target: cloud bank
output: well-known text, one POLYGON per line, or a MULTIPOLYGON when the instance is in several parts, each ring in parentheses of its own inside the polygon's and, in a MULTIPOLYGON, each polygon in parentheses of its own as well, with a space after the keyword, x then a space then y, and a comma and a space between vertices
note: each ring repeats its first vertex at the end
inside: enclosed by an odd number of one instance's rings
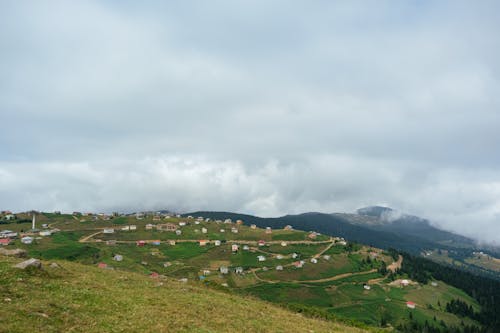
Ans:
POLYGON ((454 1, 434 3, 381 1, 373 2, 274 2, 185 1, 175 4, 152 1, 140 2, 55 1, 50 3, 28 2, 4 2, 0 6, 0 125, 0 204, 2 209, 130 211, 165 208, 180 210, 229 210, 268 216, 309 211, 352 211, 365 205, 383 204, 436 221, 443 227, 485 240, 500 242, 500 176, 499 132, 500 110, 499 4, 491 0, 478 3, 454 1))

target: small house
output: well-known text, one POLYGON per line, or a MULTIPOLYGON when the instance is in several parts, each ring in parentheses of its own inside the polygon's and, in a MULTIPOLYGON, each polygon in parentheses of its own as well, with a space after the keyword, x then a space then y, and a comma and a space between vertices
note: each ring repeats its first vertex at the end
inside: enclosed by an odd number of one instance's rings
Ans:
POLYGON ((42 224, 42 228, 45 229, 49 228, 48 224, 42 224))
POLYGON ((283 271, 283 266, 282 265, 278 265, 277 267, 276 265, 276 270, 279 271, 283 271))
POLYGON ((331 256, 329 255, 323 255, 323 258, 326 260, 330 260, 331 258, 331 256))
POLYGON ((182 234, 182 231, 178 229, 178 230, 175 231, 176 235, 178 235, 178 236, 182 234))
POLYGON ((158 246, 162 243, 161 242, 160 240, 155 240, 151 241, 151 244, 157 246, 158 246))
POLYGON ((238 229, 234 227, 232 229, 231 227, 231 232, 236 234, 237 232, 238 234, 238 229))
POLYGON ((237 274, 243 274, 243 267, 236 267, 235 272, 237 274))
POLYGON ((206 246, 208 244, 208 240, 199 240, 199 245, 202 246, 206 246))
POLYGON ((161 221, 161 216, 159 215, 154 215, 152 220, 155 221, 161 221))
POLYGON ((114 261, 118 261, 119 262, 123 261, 123 256, 118 254, 116 254, 113 258, 114 261))
POLYGON ((293 266, 297 268, 302 268, 303 266, 303 261, 295 261, 294 263, 293 261, 293 266))
POLYGON ((244 245, 243 248, 244 251, 248 251, 250 249, 248 245, 244 245))
POLYGON ((284 258, 284 256, 280 254, 279 253, 276 257, 276 259, 280 260, 284 258))
POLYGON ((130 225, 129 228, 131 231, 134 230, 138 229, 137 228, 137 226, 135 225, 130 225))
POLYGON ((243 223, 243 221, 239 219, 239 220, 236 221, 237 226, 238 225, 242 225, 243 223))
POLYGON ((431 284, 431 286, 436 287, 438 286, 438 283, 434 281, 432 281, 431 284))
POLYGON ((195 221, 195 224, 198 225, 200 224, 200 221, 195 221))
POLYGON ((164 262, 163 264, 164 265, 162 266, 166 268, 171 266, 172 265, 171 262, 164 262))
POLYGON ((411 309, 415 309, 416 308, 416 304, 414 302, 410 301, 408 301, 407 303, 406 301, 406 306, 411 309))
POLYGON ((206 275, 204 276, 209 275, 211 274, 211 271, 206 269, 204 270, 203 271, 203 275, 206 275))
POLYGON ((158 224, 156 228, 160 231, 172 231, 172 232, 177 230, 177 225, 172 223, 167 223, 165 224, 158 224))
POLYGON ((145 227, 146 230, 152 230, 154 227, 154 225, 152 224, 146 224, 145 227))
POLYGON ((108 267, 109 266, 105 263, 99 262, 101 263, 98 263, 97 267, 100 268, 104 269, 108 267))
POLYGON ((143 240, 138 240, 137 242, 136 240, 136 245, 140 247, 142 247, 146 245, 146 242, 143 240))
POLYGON ((400 283, 401 285, 401 286, 405 287, 409 285, 410 284, 409 281, 410 280, 404 279, 403 280, 402 279, 400 283))
POLYGON ((47 230, 42 230, 44 231, 40 231, 39 234, 41 236, 51 236, 51 231, 47 230))
POLYGON ((114 233, 114 229, 112 228, 104 228, 103 231, 104 234, 110 234, 114 233))
POLYGON ((258 242, 258 246, 265 246, 265 244, 266 244, 264 240, 259 240, 258 242))
POLYGON ((129 231, 130 230, 130 226, 126 225, 128 226, 124 226, 120 229, 123 231, 129 231))
POLYGON ((296 253, 292 253, 291 257, 294 259, 296 259, 298 256, 298 254, 296 253))
POLYGON ((5 246, 9 245, 10 243, 10 239, 8 238, 1 238, 0 241, 0 245, 5 246))
POLYGON ((225 229, 220 229, 220 232, 223 233, 225 232, 225 229))
POLYGON ((186 226, 186 222, 181 221, 180 223, 179 221, 179 226, 186 226))
POLYGON ((106 243, 106 245, 111 246, 116 245, 116 240, 107 240, 106 243))
POLYGON ((272 231, 271 227, 266 227, 265 233, 267 234, 271 234, 272 232, 272 231))
POLYGON ((160 275, 156 272, 152 272, 150 275, 151 278, 158 278, 159 276, 160 275))
POLYGON ((206 234, 208 231, 208 229, 203 227, 201 230, 203 234, 206 234))
POLYGON ((308 234, 308 238, 311 239, 316 239, 317 237, 317 233, 313 232, 312 232, 308 234))
POLYGON ((251 224, 250 227, 251 229, 255 229, 258 227, 254 224, 251 224))
POLYGON ((32 244, 33 240, 34 240, 33 237, 27 236, 26 237, 22 237, 21 240, 22 243, 25 244, 32 244))
POLYGON ((231 224, 232 222, 232 220, 230 219, 225 219, 224 222, 226 224, 231 224))
POLYGON ((239 246, 236 244, 232 244, 231 248, 232 252, 237 252, 239 250, 239 246))
POLYGON ((310 261, 311 263, 316 264, 318 263, 318 260, 316 258, 312 258, 310 261))
POLYGON ((176 241, 174 240, 169 240, 168 244, 169 242, 169 245, 173 246, 176 245, 176 241))
POLYGON ((282 247, 286 247, 287 246, 287 242, 283 241, 282 240, 281 245, 282 247))
POLYGON ((190 219, 193 219, 193 216, 189 216, 186 218, 190 219))
POLYGON ((262 255, 259 255, 257 258, 259 262, 263 262, 266 261, 266 257, 262 255))
POLYGON ((365 290, 370 290, 371 288, 368 284, 364 284, 363 287, 365 290))
POLYGON ((220 246, 221 245, 221 241, 219 240, 215 240, 214 243, 215 246, 220 246))
POLYGON ((228 274, 229 272, 229 270, 227 266, 220 266, 219 270, 221 274, 228 274))
POLYGON ((286 225, 284 228, 284 230, 293 230, 293 227, 290 225, 286 225))

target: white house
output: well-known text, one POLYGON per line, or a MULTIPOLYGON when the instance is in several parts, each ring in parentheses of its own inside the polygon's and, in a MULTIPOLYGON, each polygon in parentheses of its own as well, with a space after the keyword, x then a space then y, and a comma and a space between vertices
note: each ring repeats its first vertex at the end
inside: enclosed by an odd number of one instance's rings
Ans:
POLYGON ((124 226, 120 229, 123 231, 129 231, 130 230, 130 226, 124 226))
POLYGON ((175 231, 176 235, 181 235, 182 233, 182 231, 181 230, 177 230, 175 231))
POLYGON ((235 272, 237 274, 242 274, 243 272, 243 267, 236 267, 235 272))
POLYGON ((287 242, 283 241, 282 240, 281 245, 282 247, 286 247, 287 246, 287 242))
POLYGON ((208 229, 203 227, 201 230, 203 234, 206 234, 208 231, 208 229))
POLYGON ((186 226, 186 222, 181 222, 183 221, 179 222, 179 226, 186 226))
POLYGON ((266 261, 266 257, 261 255, 260 255, 257 257, 259 262, 263 262, 266 261))
POLYGON ((39 234, 41 236, 51 236, 51 231, 47 230, 42 230, 44 231, 40 231, 39 234))
POLYGON ((21 240, 22 243, 25 244, 31 244, 33 242, 33 238, 28 236, 24 237, 22 237, 21 240))
POLYGON ((280 254, 279 253, 276 257, 276 259, 280 260, 284 258, 284 256, 280 254))
POLYGON ((363 288, 366 290, 370 290, 371 288, 369 285, 365 284, 364 283, 363 288))
POLYGON ((231 248, 232 252, 237 252, 239 250, 239 246, 236 244, 232 244, 231 248))
POLYGON ((112 228, 104 228, 103 233, 106 234, 110 234, 114 233, 114 229, 112 228))
POLYGON ((146 230, 152 230, 154 226, 153 224, 146 224, 145 227, 146 230))
POLYGON ((130 225, 129 228, 131 230, 136 230, 137 228, 137 226, 135 225, 130 225))
POLYGON ((221 241, 219 240, 215 240, 214 243, 215 246, 220 246, 221 245, 221 241))
POLYGON ((278 265, 277 267, 276 265, 276 270, 278 271, 282 271, 283 270, 283 266, 282 265, 278 265))
POLYGON ((292 253, 292 258, 295 259, 299 256, 298 255, 297 253, 292 253))
POLYGON ((431 285, 434 287, 437 287, 438 286, 437 282, 433 281, 432 283, 431 281, 431 285))
POLYGON ((230 219, 225 219, 224 222, 226 224, 231 224, 232 222, 232 220, 230 219))
POLYGON ((225 229, 220 229, 220 232, 223 233, 225 232, 225 229))
POLYGON ((318 260, 315 258, 313 258, 309 261, 311 261, 311 263, 317 264, 318 260))
POLYGON ((219 270, 221 274, 228 274, 229 272, 229 271, 228 267, 224 266, 220 266, 219 270))
POLYGON ((234 233, 238 233, 238 229, 234 227, 232 229, 231 227, 231 232, 234 233))
POLYGON ((323 258, 326 260, 330 260, 331 258, 331 256, 329 255, 323 255, 323 258))
POLYGON ((405 279, 404 279, 402 280, 401 281, 401 286, 408 286, 409 284, 409 280, 405 279))
POLYGON ((256 229, 257 228, 255 224, 251 224, 250 227, 252 229, 256 229))
POLYGON ((118 254, 116 254, 113 258, 114 262, 115 261, 121 262, 123 260, 123 256, 118 254))
POLYGON ((248 251, 249 250, 249 246, 248 245, 244 245, 243 248, 244 251, 248 251))

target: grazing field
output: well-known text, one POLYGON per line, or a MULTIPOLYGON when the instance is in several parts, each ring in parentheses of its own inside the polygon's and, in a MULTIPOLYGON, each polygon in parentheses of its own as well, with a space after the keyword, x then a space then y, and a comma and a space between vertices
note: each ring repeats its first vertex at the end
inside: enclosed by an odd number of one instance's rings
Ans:
POLYGON ((164 278, 153 279, 146 276, 134 273, 101 269, 63 261, 57 261, 59 268, 48 267, 48 262, 44 263, 45 269, 41 271, 35 270, 22 271, 11 266, 20 260, 1 258, 0 265, 0 295, 3 301, 0 311, 0 332, 10 333, 25 332, 212 332, 235 332, 244 327, 246 332, 345 332, 361 332, 365 330, 330 321, 308 318, 274 306, 269 303, 213 290, 202 286, 187 284, 164 278))
POLYGON ((33 244, 23 244, 19 237, 5 247, 26 249, 29 255, 46 260, 67 260, 75 263, 69 265, 84 264, 94 266, 88 269, 99 274, 95 267, 103 264, 120 276, 158 274, 165 278, 186 280, 203 288, 209 286, 279 304, 295 310, 324 318, 340 318, 374 326, 396 325, 413 320, 439 325, 441 321, 453 325, 474 323, 469 319, 463 319, 445 311, 446 303, 457 298, 464 301, 479 312, 479 307, 476 302, 461 291, 441 283, 435 286, 412 284, 403 288, 393 283, 385 267, 394 264, 391 256, 379 249, 347 242, 343 239, 321 235, 311 238, 309 232, 293 230, 273 230, 269 233, 265 229, 253 228, 247 225, 180 218, 170 218, 123 216, 111 218, 104 216, 77 216, 53 214, 40 214, 39 222, 44 221, 54 233, 49 236, 42 237, 35 232, 30 232, 31 224, 27 222, 7 224, 13 230, 28 230, 27 234, 33 236, 33 244), (411 310, 406 307, 406 301, 416 302, 416 309, 411 310), (159 230, 166 225, 181 232, 159 230))

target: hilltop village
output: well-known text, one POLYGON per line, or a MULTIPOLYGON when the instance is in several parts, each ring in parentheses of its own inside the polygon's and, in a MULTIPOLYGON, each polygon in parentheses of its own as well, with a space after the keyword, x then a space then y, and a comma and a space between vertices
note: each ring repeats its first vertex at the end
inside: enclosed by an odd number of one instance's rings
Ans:
POLYGON ((480 308, 473 299, 456 289, 439 281, 433 281, 424 285, 412 280, 406 275, 398 273, 404 258, 400 255, 366 245, 355 243, 340 237, 322 234, 313 230, 308 231, 296 230, 290 224, 281 229, 261 228, 239 219, 212 219, 201 216, 190 216, 161 212, 152 212, 128 214, 99 214, 75 212, 71 214, 34 212, 19 213, 3 212, 0 216, 0 256, 19 251, 31 257, 46 260, 67 260, 93 266, 102 271, 127 271, 146 275, 161 285, 173 281, 183 284, 198 284, 239 294, 255 296, 264 300, 303 311, 320 311, 324 317, 331 313, 340 318, 359 320, 370 325, 402 325, 409 317, 424 321, 456 325, 463 321, 468 325, 475 325, 469 318, 461 319, 446 310, 447 301, 459 299, 474 308, 480 308))

